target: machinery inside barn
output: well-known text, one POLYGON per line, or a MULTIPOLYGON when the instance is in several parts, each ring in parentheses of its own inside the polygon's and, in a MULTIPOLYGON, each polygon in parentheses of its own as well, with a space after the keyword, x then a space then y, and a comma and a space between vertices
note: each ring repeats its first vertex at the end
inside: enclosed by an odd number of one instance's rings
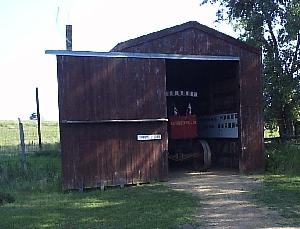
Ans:
POLYGON ((236 99, 238 89, 237 84, 237 63, 228 61, 222 62, 218 61, 210 62, 190 60, 168 60, 166 64, 167 86, 166 84, 167 108, 167 113, 169 121, 168 130, 169 135, 168 148, 168 155, 170 167, 188 166, 189 168, 205 170, 211 166, 224 166, 234 168, 238 168, 238 156, 230 145, 235 145, 238 138, 238 106, 236 99), (219 83, 217 88, 212 86, 219 83), (224 155, 218 155, 221 151, 224 155), (214 146, 220 146, 218 149, 214 146))

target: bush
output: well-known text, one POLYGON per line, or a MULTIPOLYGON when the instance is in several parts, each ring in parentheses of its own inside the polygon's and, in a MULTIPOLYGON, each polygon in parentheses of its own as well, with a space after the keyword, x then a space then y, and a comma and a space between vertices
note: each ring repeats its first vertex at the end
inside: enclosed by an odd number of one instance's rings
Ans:
POLYGON ((276 174, 282 173, 289 174, 296 174, 294 175, 300 174, 300 145, 289 142, 289 143, 280 144, 278 143, 273 143, 266 151, 266 167, 267 171, 276 174))
POLYGON ((2 205, 6 203, 13 203, 15 200, 15 198, 11 195, 7 193, 1 193, 0 191, 0 205, 2 205))

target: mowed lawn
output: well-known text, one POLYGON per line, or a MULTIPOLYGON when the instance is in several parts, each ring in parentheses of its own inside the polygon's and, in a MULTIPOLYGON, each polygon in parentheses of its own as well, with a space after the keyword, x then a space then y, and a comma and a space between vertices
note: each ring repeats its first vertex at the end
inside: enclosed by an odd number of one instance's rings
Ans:
POLYGON ((0 228, 176 228, 179 224, 194 223, 193 214, 197 206, 197 202, 194 197, 181 192, 175 192, 160 184, 149 185, 104 191, 93 191, 81 193, 76 192, 72 193, 48 192, 27 192, 15 193, 16 199, 14 203, 4 205, 0 207, 0 228))
MULTIPOLYGON (((27 155, 28 169, 26 172, 22 171, 20 165, 19 157, 17 152, 5 153, 0 154, 0 228, 96 228, 175 228, 182 224, 195 224, 194 214, 197 210, 199 202, 197 198, 189 194, 172 190, 160 183, 155 183, 138 186, 126 187, 122 189, 118 188, 112 188, 104 191, 98 190, 94 190, 66 192, 61 192, 61 155, 56 144, 57 149, 45 150, 41 152, 31 152, 27 155)), ((10 144, 17 144, 15 139, 10 144)), ((58 128, 54 124, 52 128, 58 128)), ((9 125, 14 126, 15 122, 9 125)))
POLYGON ((261 189, 257 190, 254 196, 256 200, 261 204, 279 212, 283 217, 287 219, 287 221, 283 223, 285 226, 300 227, 300 175, 265 175, 262 179, 263 181, 263 185, 261 189))
POLYGON ((266 154, 267 158, 266 165, 268 173, 261 178, 263 182, 263 187, 255 192, 255 199, 261 203, 261 204, 277 211, 284 217, 287 219, 286 226, 300 227, 300 145, 292 141, 281 144, 276 143, 267 147, 266 154))

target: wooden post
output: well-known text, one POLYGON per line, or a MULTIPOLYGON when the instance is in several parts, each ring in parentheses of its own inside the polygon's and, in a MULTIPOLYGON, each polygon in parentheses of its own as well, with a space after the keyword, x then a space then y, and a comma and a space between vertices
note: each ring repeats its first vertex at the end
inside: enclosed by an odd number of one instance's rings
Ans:
POLYGON ((37 114, 38 130, 38 140, 39 148, 41 151, 42 147, 41 134, 41 125, 40 118, 39 103, 39 95, 38 88, 36 88, 36 98, 37 114))
POLYGON ((23 125, 20 119, 21 118, 18 118, 19 124, 19 128, 20 144, 21 148, 20 155, 21 166, 24 172, 25 171, 27 170, 26 156, 25 147, 25 141, 23 125))
POLYGON ((72 25, 66 25, 66 50, 72 51, 72 25))

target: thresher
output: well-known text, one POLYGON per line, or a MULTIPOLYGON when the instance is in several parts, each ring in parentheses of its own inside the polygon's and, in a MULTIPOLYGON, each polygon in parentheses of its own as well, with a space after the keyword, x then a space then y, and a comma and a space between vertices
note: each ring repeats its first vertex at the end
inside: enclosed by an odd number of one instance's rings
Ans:
POLYGON ((199 118, 193 111, 193 106, 197 101, 198 93, 189 91, 179 91, 168 91, 167 94, 168 105, 169 133, 169 152, 168 156, 170 161, 172 161, 176 163, 189 161, 192 165, 193 169, 201 170, 200 169, 206 170, 211 164, 211 153, 210 148, 208 144, 205 140, 199 138, 199 133, 198 129, 199 123, 199 118))

